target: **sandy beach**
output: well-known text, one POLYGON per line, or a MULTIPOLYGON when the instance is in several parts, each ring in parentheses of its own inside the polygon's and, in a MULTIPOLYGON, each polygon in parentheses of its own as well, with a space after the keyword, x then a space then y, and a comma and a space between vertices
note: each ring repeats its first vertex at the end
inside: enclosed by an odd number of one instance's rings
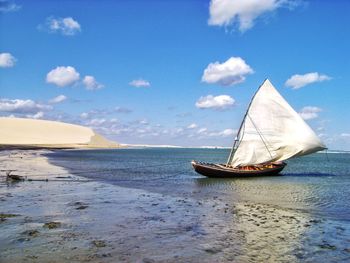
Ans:
POLYGON ((348 234, 346 229, 296 210, 257 202, 222 199, 216 192, 211 195, 204 195, 199 191, 194 191, 183 197, 177 197, 95 181, 70 174, 63 168, 50 164, 44 154, 49 151, 28 151, 15 150, 1 152, 0 156, 1 170, 16 169, 16 173, 34 181, 12 182, 7 180, 4 172, 1 173, 0 192, 1 211, 0 262, 185 262, 300 262, 317 260, 335 251, 341 251, 339 259, 344 260, 350 255, 350 247, 346 240, 348 234), (331 232, 334 239, 325 239, 331 232))
POLYGON ((0 124, 1 128, 0 139, 0 148, 8 149, 9 148, 30 149, 41 148, 56 149, 79 148, 89 149, 96 148, 117 148, 120 146, 116 143, 108 140, 95 132, 90 128, 74 124, 55 121, 42 120, 8 117, 0 117, 0 124))

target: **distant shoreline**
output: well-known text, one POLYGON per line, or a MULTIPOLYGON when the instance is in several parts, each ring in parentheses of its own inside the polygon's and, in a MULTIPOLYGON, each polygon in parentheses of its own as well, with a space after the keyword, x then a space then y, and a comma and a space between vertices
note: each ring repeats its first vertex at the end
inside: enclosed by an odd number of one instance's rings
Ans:
POLYGON ((186 146, 168 145, 160 145, 136 144, 120 144, 121 147, 134 148, 170 148, 189 149, 230 149, 233 147, 221 146, 186 146))
MULTIPOLYGON (((128 144, 118 144, 117 146, 111 147, 100 147, 96 146, 78 145, 0 145, 0 151, 11 150, 101 150, 122 149, 132 149, 153 148, 176 149, 231 149, 231 147, 217 146, 186 146, 164 145, 150 145, 128 144)), ((332 154, 339 153, 350 154, 350 151, 342 150, 323 150, 316 153, 323 154, 332 154)))

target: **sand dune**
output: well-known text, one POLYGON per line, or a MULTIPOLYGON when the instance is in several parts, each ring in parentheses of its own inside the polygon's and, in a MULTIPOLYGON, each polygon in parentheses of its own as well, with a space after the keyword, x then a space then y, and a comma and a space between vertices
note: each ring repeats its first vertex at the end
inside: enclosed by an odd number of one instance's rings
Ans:
POLYGON ((0 147, 9 147, 30 148, 34 147, 47 148, 117 148, 119 145, 106 139, 89 128, 77 125, 53 121, 18 118, 8 118, 2 117, 0 120, 0 147))

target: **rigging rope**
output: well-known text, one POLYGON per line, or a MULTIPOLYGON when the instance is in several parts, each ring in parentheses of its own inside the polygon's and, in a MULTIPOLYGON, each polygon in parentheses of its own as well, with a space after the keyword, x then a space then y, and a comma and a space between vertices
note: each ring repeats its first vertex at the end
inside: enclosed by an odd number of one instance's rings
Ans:
POLYGON ((253 125, 261 139, 264 144, 264 145, 268 152, 272 160, 273 158, 273 157, 268 147, 266 142, 264 141, 267 139, 264 139, 263 135, 258 128, 248 113, 248 116, 253 125))
MULTIPOLYGON (((240 140, 235 140, 232 150, 231 150, 229 158, 227 164, 231 163, 231 162, 233 158, 234 154, 240 145, 241 141, 242 142, 245 132, 245 125, 246 119, 243 120, 241 127, 240 132, 242 132, 242 136, 239 135, 241 134, 237 134, 237 137, 241 136, 240 140)), ((263 143, 269 154, 271 158, 272 160, 273 158, 273 157, 269 149, 267 141, 264 137, 260 130, 252 119, 248 112, 247 112, 246 116, 247 116, 253 125, 263 143)))
POLYGON ((329 163, 330 159, 329 161, 328 151, 328 148, 325 149, 326 157, 326 158, 329 163))

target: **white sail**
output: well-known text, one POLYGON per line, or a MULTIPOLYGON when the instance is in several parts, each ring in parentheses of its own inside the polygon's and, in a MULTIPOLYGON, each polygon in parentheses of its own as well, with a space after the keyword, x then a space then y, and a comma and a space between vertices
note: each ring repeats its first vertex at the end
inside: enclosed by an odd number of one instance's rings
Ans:
POLYGON ((242 165, 251 165, 274 161, 280 161, 288 159, 295 156, 299 156, 312 153, 326 148, 325 146, 311 129, 299 115, 284 99, 273 86, 269 80, 266 80, 255 95, 252 100, 238 135, 238 143, 233 154, 229 159, 229 164, 235 167, 242 165))

